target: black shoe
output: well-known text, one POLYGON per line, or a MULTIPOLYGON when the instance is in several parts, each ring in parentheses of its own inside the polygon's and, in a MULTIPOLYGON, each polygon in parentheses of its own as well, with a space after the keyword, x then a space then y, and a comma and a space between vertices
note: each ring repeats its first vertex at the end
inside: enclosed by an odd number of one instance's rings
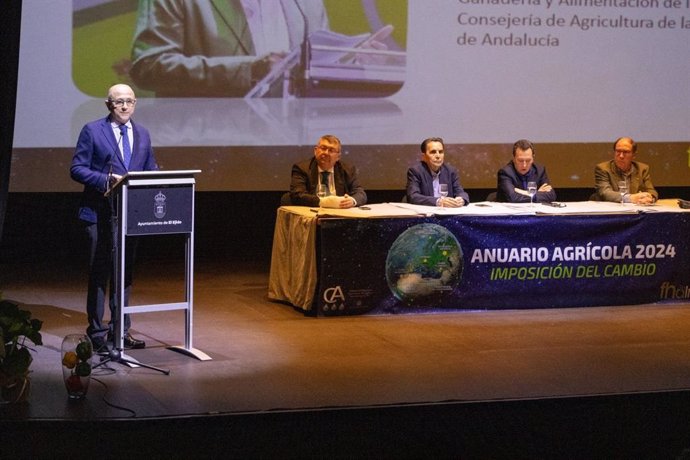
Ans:
MULTIPOLYGON (((142 349, 146 347, 145 341, 136 339, 128 333, 124 335, 123 345, 125 349, 142 349)), ((112 340, 112 334, 108 334, 109 341, 112 340)))
POLYGON ((136 339, 132 337, 129 333, 127 333, 124 338, 123 344, 125 349, 142 349, 146 347, 145 341, 136 339))

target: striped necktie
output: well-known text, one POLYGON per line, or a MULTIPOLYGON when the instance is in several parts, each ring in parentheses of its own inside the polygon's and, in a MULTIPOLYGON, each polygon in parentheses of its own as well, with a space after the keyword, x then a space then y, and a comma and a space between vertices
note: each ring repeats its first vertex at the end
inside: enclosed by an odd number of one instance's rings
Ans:
POLYGON ((321 174, 321 184, 326 186, 326 196, 330 196, 330 189, 329 178, 330 172, 328 171, 322 171, 321 174))

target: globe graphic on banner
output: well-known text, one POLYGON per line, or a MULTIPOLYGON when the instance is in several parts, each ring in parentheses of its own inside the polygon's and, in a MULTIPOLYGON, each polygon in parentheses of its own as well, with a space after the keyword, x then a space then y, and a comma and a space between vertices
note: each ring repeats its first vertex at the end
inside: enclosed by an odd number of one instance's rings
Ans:
POLYGON ((459 243, 455 236, 443 226, 425 223, 413 226, 400 234, 389 249, 386 261, 386 277, 389 288, 396 298, 409 306, 430 306, 439 304, 449 297, 460 281, 462 266, 462 251, 459 243))

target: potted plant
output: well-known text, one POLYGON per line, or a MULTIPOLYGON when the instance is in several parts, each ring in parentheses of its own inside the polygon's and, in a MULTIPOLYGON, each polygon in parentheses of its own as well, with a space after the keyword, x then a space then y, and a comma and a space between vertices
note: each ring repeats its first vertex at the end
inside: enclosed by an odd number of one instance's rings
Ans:
POLYGON ((6 300, 0 300, 0 344, 3 344, 0 348, 0 400, 6 402, 21 402, 27 399, 30 385, 29 374, 29 368, 33 359, 30 352, 31 350, 27 344, 27 340, 35 345, 42 345, 42 338, 40 332, 42 321, 31 317, 31 312, 24 310, 20 310, 17 304, 6 300))

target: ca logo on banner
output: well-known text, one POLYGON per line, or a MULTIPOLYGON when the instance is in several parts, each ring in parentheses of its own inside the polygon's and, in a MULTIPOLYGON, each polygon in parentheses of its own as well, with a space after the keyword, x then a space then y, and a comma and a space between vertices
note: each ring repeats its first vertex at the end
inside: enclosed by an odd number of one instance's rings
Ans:
POLYGON ((345 299, 344 295, 340 286, 336 286, 336 287, 325 289, 323 296, 323 300, 327 303, 332 304, 338 301, 344 301, 345 299))

